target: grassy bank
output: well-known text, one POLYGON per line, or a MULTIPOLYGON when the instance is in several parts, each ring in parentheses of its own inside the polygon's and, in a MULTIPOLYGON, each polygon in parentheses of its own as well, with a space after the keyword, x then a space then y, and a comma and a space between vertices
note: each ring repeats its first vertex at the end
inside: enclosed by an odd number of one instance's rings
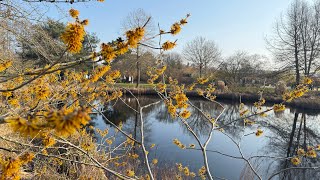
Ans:
MULTIPOLYGON (((252 103, 257 101, 261 97, 257 94, 262 88, 239 88, 239 91, 233 92, 235 91, 225 92, 219 92, 215 93, 217 100, 229 100, 235 102, 241 102, 240 101, 247 103, 252 103)), ((320 91, 312 91, 307 93, 303 97, 296 99, 291 102, 285 103, 287 105, 294 108, 305 109, 316 110, 320 110, 320 91)), ((146 84, 142 84, 138 90, 135 86, 131 86, 131 87, 126 84, 126 86, 123 86, 123 84, 117 84, 117 86, 121 87, 125 87, 129 90, 134 94, 147 95, 157 95, 157 92, 153 90, 151 85, 146 84)), ((271 104, 282 103, 282 97, 275 94, 273 89, 265 89, 263 97, 266 99, 267 103, 271 104)), ((186 94, 190 97, 200 97, 196 91, 188 91, 186 94)), ((124 93, 129 93, 128 91, 124 93)))

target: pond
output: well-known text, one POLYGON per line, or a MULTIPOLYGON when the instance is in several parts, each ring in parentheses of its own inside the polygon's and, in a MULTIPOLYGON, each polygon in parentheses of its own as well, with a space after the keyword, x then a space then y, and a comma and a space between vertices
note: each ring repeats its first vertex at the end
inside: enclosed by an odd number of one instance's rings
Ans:
MULTIPOLYGON (((234 158, 240 157, 239 148, 231 141, 230 137, 240 144, 241 149, 245 158, 256 156, 250 159, 250 162, 260 176, 264 179, 283 169, 301 167, 319 167, 320 163, 319 158, 309 158, 305 157, 301 158, 301 164, 294 166, 287 157, 296 156, 298 147, 307 149, 307 146, 315 146, 320 144, 320 112, 308 111, 287 108, 285 111, 280 113, 268 112, 266 117, 260 117, 256 116, 251 119, 256 121, 252 126, 244 126, 243 121, 237 121, 224 127, 224 133, 219 131, 214 131, 212 139, 208 146, 208 156, 210 168, 213 175, 218 178, 233 179, 253 179, 254 175, 246 162, 242 159, 234 158), (263 135, 259 137, 254 134, 258 128, 263 130, 263 135)), ((164 103, 160 103, 144 110, 145 130, 145 140, 148 148, 153 143, 157 145, 151 150, 149 155, 150 159, 157 158, 159 162, 158 166, 166 166, 170 165, 175 166, 176 163, 181 163, 185 166, 189 167, 191 171, 196 172, 203 166, 203 160, 201 151, 190 149, 179 149, 172 141, 176 138, 184 144, 197 144, 195 139, 180 120, 171 118, 164 103)), ((133 134, 134 137, 139 137, 139 124, 138 115, 126 105, 129 105, 134 108, 137 106, 134 98, 130 97, 124 97, 124 102, 120 101, 114 102, 104 103, 103 107, 105 116, 110 120, 116 124, 123 123, 123 130, 129 134, 133 134)), ((314 170, 304 169, 289 170, 273 177, 272 179, 320 179, 320 168, 314 170)), ((201 137, 203 143, 210 130, 208 123, 199 112, 194 109, 190 108, 192 115, 188 121, 193 130, 201 137)), ((231 102, 219 102, 225 107, 225 111, 220 120, 220 126, 239 118, 239 105, 231 102)), ((221 107, 214 103, 200 99, 190 99, 193 104, 212 115, 217 116, 221 111, 221 107)), ((99 114, 92 115, 94 126, 102 130, 107 128, 112 129, 110 124, 99 114)), ((142 96, 138 98, 143 105, 158 101, 159 98, 151 96, 142 96)), ((246 108, 253 109, 254 107, 247 103, 246 108)), ((118 140, 122 140, 126 137, 119 137, 118 140)))

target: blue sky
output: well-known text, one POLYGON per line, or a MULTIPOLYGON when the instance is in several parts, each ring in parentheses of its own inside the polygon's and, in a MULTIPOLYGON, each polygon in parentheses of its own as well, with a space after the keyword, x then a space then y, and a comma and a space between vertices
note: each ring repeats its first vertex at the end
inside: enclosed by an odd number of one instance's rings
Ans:
POLYGON ((99 37, 103 42, 107 42, 117 38, 120 34, 121 23, 128 14, 130 12, 136 9, 141 8, 153 16, 156 23, 160 23, 161 27, 169 29, 171 24, 185 16, 188 12, 192 14, 187 25, 183 27, 183 31, 175 38, 179 39, 176 51, 181 51, 185 43, 191 40, 197 36, 203 36, 216 42, 221 49, 224 56, 230 55, 237 50, 245 50, 251 53, 258 53, 268 55, 269 53, 266 49, 264 38, 271 34, 275 21, 287 8, 292 0, 196 0, 128 0, 107 0, 103 3, 94 2, 88 3, 79 3, 71 4, 58 3, 63 10, 59 12, 53 5, 49 5, 50 11, 46 15, 56 18, 62 18, 62 21, 72 20, 60 12, 65 12, 72 7, 80 10, 80 17, 90 19, 90 24, 87 29, 89 32, 96 32, 99 37))

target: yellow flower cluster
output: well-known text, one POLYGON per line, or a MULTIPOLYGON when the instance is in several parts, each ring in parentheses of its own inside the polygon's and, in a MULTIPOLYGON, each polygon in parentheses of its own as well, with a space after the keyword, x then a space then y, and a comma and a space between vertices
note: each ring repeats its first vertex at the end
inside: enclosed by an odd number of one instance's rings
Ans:
POLYGON ((162 48, 165 52, 166 51, 173 49, 176 45, 176 43, 174 42, 166 41, 166 42, 162 44, 162 48))
POLYGON ((88 152, 89 151, 91 151, 95 149, 95 146, 93 142, 82 142, 80 145, 80 147, 84 150, 88 152))
POLYGON ((217 89, 211 84, 208 84, 207 88, 206 88, 204 93, 203 91, 203 94, 206 93, 206 98, 211 101, 215 101, 216 97, 216 96, 211 94, 217 89))
MULTIPOLYGON (((301 158, 305 156, 306 157, 312 158, 316 158, 317 156, 317 152, 316 152, 314 147, 310 146, 307 147, 307 152, 305 152, 305 150, 301 148, 298 148, 297 151, 297 156, 296 156, 291 159, 291 163, 295 165, 299 165, 301 162, 301 158)), ((318 148, 316 145, 316 149, 318 148)))
POLYGON ((306 155, 305 154, 305 153, 304 149, 300 148, 298 148, 297 153, 297 155, 302 156, 306 155))
POLYGON ((45 136, 42 141, 45 147, 49 147, 53 146, 56 142, 54 138, 50 137, 49 135, 45 135, 45 136))
POLYGON ((182 149, 186 149, 186 146, 179 141, 178 139, 174 139, 173 142, 174 144, 178 146, 178 147, 182 149))
POLYGON ((301 163, 301 159, 298 157, 295 157, 291 158, 291 163, 294 165, 299 165, 301 163))
POLYGON ((111 95, 105 94, 107 95, 104 95, 106 101, 108 102, 119 98, 122 97, 123 94, 121 90, 116 90, 118 91, 113 91, 111 95))
POLYGON ((307 77, 305 79, 304 77, 303 84, 299 84, 293 91, 285 92, 282 97, 284 101, 290 102, 291 101, 294 99, 301 97, 307 92, 308 92, 308 84, 309 86, 312 82, 312 79, 311 79, 307 77))
POLYGON ((135 153, 133 154, 129 153, 129 155, 128 156, 134 159, 140 158, 139 157, 139 155, 135 153))
POLYGON ((265 102, 266 102, 264 98, 260 98, 259 101, 254 103, 254 106, 259 109, 261 109, 261 106, 265 104, 265 102))
POLYGON ((121 75, 120 71, 119 70, 115 70, 113 71, 109 74, 110 78, 115 79, 119 78, 121 75))
POLYGON ((207 78, 197 78, 197 82, 200 84, 204 84, 208 82, 210 80, 207 78))
POLYGON ((168 111, 171 116, 172 117, 176 117, 176 113, 177 109, 172 103, 170 103, 166 106, 168 106, 168 111))
POLYGON ((181 30, 181 26, 180 23, 175 23, 171 26, 170 33, 174 35, 178 34, 181 30))
POLYGON ((240 103, 239 108, 240 113, 240 117, 244 117, 245 115, 249 113, 249 110, 245 108, 245 107, 244 103, 240 103))
POLYGON ((11 66, 12 66, 12 61, 5 61, 7 62, 0 63, 0 72, 1 72, 5 70, 11 66))
POLYGON ((158 163, 158 159, 153 159, 152 162, 154 165, 158 163))
POLYGON ((165 71, 167 67, 168 66, 163 66, 157 69, 155 69, 155 71, 158 76, 162 75, 165 71))
POLYGON ((56 133, 59 135, 64 136, 68 136, 72 134, 76 131, 82 127, 80 126, 86 125, 89 121, 91 119, 89 115, 88 116, 89 110, 90 109, 81 109, 70 112, 71 111, 64 108, 62 110, 49 113, 47 117, 46 118, 49 124, 54 128, 56 133))
POLYGON ((198 88, 196 90, 198 95, 200 96, 204 96, 204 91, 202 89, 198 88))
POLYGON ((305 79, 304 77, 303 84, 308 85, 310 85, 312 83, 312 79, 308 77, 306 77, 305 79))
POLYGON ((168 66, 163 66, 159 67, 148 67, 148 69, 146 73, 149 77, 148 81, 146 81, 150 84, 153 84, 154 82, 155 81, 164 73, 167 67, 168 66))
POLYGON ((95 82, 99 80, 99 78, 100 78, 106 73, 110 70, 111 67, 108 65, 106 66, 101 66, 97 68, 91 78, 90 77, 91 82, 95 82))
POLYGON ((190 15, 188 14, 186 18, 181 19, 180 21, 175 23, 171 26, 170 32, 173 36, 174 35, 178 34, 181 30, 181 26, 185 25, 186 23, 187 25, 187 19, 190 15))
POLYGON ((190 117, 191 115, 190 111, 186 110, 182 110, 184 111, 180 112, 180 114, 179 114, 181 118, 186 119, 190 117))
POLYGON ((70 16, 74 18, 77 18, 79 15, 79 11, 74 9, 70 9, 69 12, 70 16))
POLYGON ((162 83, 158 83, 156 89, 157 87, 157 90, 161 93, 165 92, 166 88, 166 84, 162 83))
MULTIPOLYGON (((193 172, 191 172, 187 166, 183 167, 184 166, 180 163, 177 163, 176 165, 178 169, 178 171, 183 172, 184 175, 188 177, 189 176, 193 178, 197 175, 193 172)), ((180 176, 178 177, 182 179, 182 177, 180 176)))
POLYGON ((206 168, 203 166, 199 169, 198 174, 199 175, 201 179, 206 179, 206 168))
POLYGON ((263 133, 264 132, 260 129, 258 129, 255 134, 257 137, 261 136, 263 133))
POLYGON ((62 41, 67 45, 67 48, 69 52, 73 53, 77 53, 81 51, 82 47, 82 43, 84 39, 85 33, 84 27, 83 25, 76 22, 74 23, 70 23, 66 26, 66 30, 65 31, 61 36, 62 41))
POLYGON ((306 156, 312 158, 316 158, 317 156, 317 155, 316 151, 312 148, 313 149, 308 149, 307 154, 306 152, 306 156))
POLYGON ((273 107, 274 112, 279 112, 284 111, 286 107, 284 106, 286 105, 280 104, 274 104, 273 107))
POLYGON ((13 131, 21 133, 22 135, 29 136, 29 135, 33 137, 37 135, 41 129, 40 128, 38 124, 36 119, 28 120, 25 119, 21 117, 15 117, 11 118, 7 118, 6 121, 13 130, 13 131))
POLYGON ((21 166, 28 163, 32 161, 34 157, 34 154, 32 153, 26 153, 14 159, 10 158, 2 158, 0 159, 1 171, 0 179, 3 180, 19 180, 20 178, 20 172, 21 166))
MULTIPOLYGON (((120 74, 109 74, 111 75, 107 75, 105 78, 105 82, 109 84, 115 84, 116 81, 115 80, 120 77, 120 74)), ((116 71, 112 73, 118 72, 116 71)))
POLYGON ((77 53, 81 51, 82 47, 82 43, 84 39, 85 32, 84 27, 83 25, 76 22, 74 23, 70 23, 66 26, 66 30, 65 31, 61 36, 62 41, 67 45, 67 48, 69 52, 73 53, 77 53))
POLYGON ((255 122, 248 119, 244 119, 244 125, 250 125, 248 126, 255 124, 255 122))
POLYGON ((191 144, 190 143, 189 148, 195 148, 195 144, 191 144))
POLYGON ((133 177, 135 174, 136 173, 132 170, 128 169, 127 171, 126 169, 126 175, 130 177, 133 177))
POLYGON ((71 17, 76 18, 76 21, 72 23, 68 23, 64 32, 62 33, 61 38, 65 45, 66 43, 67 47, 67 50, 72 53, 77 53, 81 51, 82 47, 82 43, 84 39, 85 33, 84 26, 88 25, 89 21, 87 20, 80 22, 78 18, 79 14, 79 11, 74 9, 71 9, 69 12, 71 17))
POLYGON ((51 92, 48 85, 44 85, 42 86, 35 86, 33 90, 35 93, 36 98, 41 100, 45 100, 46 99, 50 96, 51 92))
POLYGON ((185 93, 181 92, 177 94, 174 94, 176 95, 172 98, 175 99, 176 103, 177 103, 177 107, 180 108, 186 108, 190 105, 187 104, 188 99, 185 93))
POLYGON ((144 28, 140 27, 137 28, 133 30, 130 30, 126 32, 126 36, 128 41, 128 45, 133 48, 137 47, 137 46, 139 42, 140 41, 141 41, 145 33, 145 32, 144 28))
POLYGON ((190 176, 190 171, 188 167, 187 166, 183 168, 184 175, 186 176, 190 176))
POLYGON ((112 46, 104 43, 102 43, 101 46, 101 54, 104 60, 105 58, 106 62, 110 63, 116 56, 116 52, 112 46))
POLYGON ((190 91, 192 91, 194 88, 196 84, 197 83, 193 83, 189 85, 188 85, 187 89, 190 91))
POLYGON ((127 52, 129 47, 127 43, 122 42, 118 42, 117 45, 117 53, 116 51, 117 55, 121 55, 127 52))

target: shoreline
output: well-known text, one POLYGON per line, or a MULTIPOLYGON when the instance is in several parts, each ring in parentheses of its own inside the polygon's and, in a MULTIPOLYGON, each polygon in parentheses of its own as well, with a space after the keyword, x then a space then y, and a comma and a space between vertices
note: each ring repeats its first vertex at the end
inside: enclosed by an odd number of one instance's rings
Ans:
MULTIPOLYGON (((290 102, 283 103, 287 106, 294 108, 310 110, 320 110, 320 96, 313 96, 306 94, 305 96, 301 97, 290 102)), ((226 92, 222 93, 214 93, 212 94, 217 96, 216 100, 226 100, 234 102, 240 102, 240 96, 242 102, 253 103, 259 100, 260 96, 256 94, 248 93, 241 93, 226 92)), ((152 89, 147 89, 143 88, 139 89, 134 88, 130 89, 127 90, 129 90, 135 95, 149 95, 156 96, 158 95, 156 91, 152 89)), ((266 94, 262 97, 264 97, 266 101, 266 104, 278 104, 282 102, 283 101, 281 96, 275 96, 270 94, 266 94)), ((202 96, 198 95, 196 91, 189 91, 185 93, 189 97, 202 98, 202 96)), ((127 95, 131 93, 125 91, 122 92, 127 95)))

